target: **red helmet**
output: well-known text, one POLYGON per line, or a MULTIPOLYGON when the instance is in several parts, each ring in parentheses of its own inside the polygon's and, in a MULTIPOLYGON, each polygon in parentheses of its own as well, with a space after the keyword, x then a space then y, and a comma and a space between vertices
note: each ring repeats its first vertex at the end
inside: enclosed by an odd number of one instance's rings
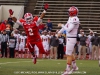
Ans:
POLYGON ((76 16, 78 13, 78 8, 74 6, 73 6, 68 9, 69 15, 70 16, 76 16))
POLYGON ((24 18, 27 23, 31 23, 33 19, 33 17, 31 13, 26 13, 24 16, 24 18))

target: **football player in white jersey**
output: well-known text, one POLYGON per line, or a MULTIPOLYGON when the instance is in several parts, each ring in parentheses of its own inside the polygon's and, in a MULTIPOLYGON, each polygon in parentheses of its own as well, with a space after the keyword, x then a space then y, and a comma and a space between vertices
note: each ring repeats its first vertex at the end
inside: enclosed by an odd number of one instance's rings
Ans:
POLYGON ((20 33, 19 35, 17 28, 14 32, 14 37, 15 37, 17 41, 16 44, 15 53, 15 57, 18 58, 18 53, 19 45, 19 41, 20 33))
POLYGON ((25 33, 24 30, 19 38, 19 58, 24 58, 25 50, 26 40, 27 36, 26 38, 25 33))
MULTIPOLYGON (((45 29, 43 33, 45 34, 41 36, 41 37, 43 44, 44 50, 48 53, 50 49, 49 46, 49 42, 50 40, 47 34, 47 31, 45 29)), ((49 55, 45 56, 47 55, 43 54, 43 58, 49 58, 49 55)))
POLYGON ((72 53, 73 53, 74 47, 77 42, 77 35, 80 22, 78 16, 77 18, 78 12, 78 8, 74 6, 73 6, 68 9, 69 17, 69 18, 66 24, 65 25, 60 23, 59 22, 58 27, 62 27, 62 28, 58 33, 58 38, 65 29, 67 32, 67 40, 66 49, 67 63, 65 71, 62 75, 67 75, 72 73, 73 71, 78 70, 78 67, 76 66, 75 57, 72 53), (72 65, 72 70, 70 70, 70 69, 72 65))
POLYGON ((52 37, 51 32, 50 30, 47 34, 47 35, 51 40, 51 35, 52 37))

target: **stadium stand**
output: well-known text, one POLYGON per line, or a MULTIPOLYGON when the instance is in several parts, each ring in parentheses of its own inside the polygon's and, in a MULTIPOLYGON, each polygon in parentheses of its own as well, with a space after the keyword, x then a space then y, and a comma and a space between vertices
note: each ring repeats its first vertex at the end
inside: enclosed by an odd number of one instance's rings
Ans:
POLYGON ((55 31, 60 28, 57 28, 57 24, 60 23, 60 22, 65 24, 68 19, 68 16, 67 11, 69 7, 74 6, 78 7, 79 11, 78 17, 79 15, 80 21, 82 26, 85 31, 86 34, 90 33, 89 32, 88 28, 89 30, 89 28, 93 30, 94 31, 96 31, 99 35, 100 37, 100 15, 99 17, 100 13, 100 1, 98 0, 55 0, 57 1, 53 0, 37 0, 36 7, 35 5, 34 13, 32 14, 37 15, 37 13, 41 13, 43 9, 43 5, 46 3, 50 4, 49 5, 49 8, 47 13, 44 19, 43 20, 44 23, 46 23, 48 19, 48 18, 52 21, 53 25, 53 31, 55 31))
POLYGON ((26 2, 28 2, 28 0, 0 0, 0 5, 25 5, 26 2))
POLYGON ((0 5, 24 5, 25 7, 25 13, 28 12, 33 13, 33 17, 34 16, 38 15, 38 17, 43 10, 43 7, 45 3, 48 3, 49 4, 49 8, 47 13, 44 19, 43 20, 44 23, 46 23, 49 18, 53 24, 53 30, 51 31, 55 31, 60 28, 57 28, 57 24, 60 22, 65 24, 68 19, 68 16, 67 11, 70 6, 74 6, 78 7, 79 11, 78 17, 79 15, 80 21, 82 26, 85 31, 86 34, 90 33, 89 32, 88 28, 89 30, 89 28, 93 30, 94 31, 96 31, 99 35, 100 37, 100 15, 99 17, 100 13, 99 14, 100 10, 100 1, 98 0, 80 0, 82 1, 78 0, 66 0, 60 1, 62 0, 55 0, 57 1, 53 0, 0 0, 0 5))

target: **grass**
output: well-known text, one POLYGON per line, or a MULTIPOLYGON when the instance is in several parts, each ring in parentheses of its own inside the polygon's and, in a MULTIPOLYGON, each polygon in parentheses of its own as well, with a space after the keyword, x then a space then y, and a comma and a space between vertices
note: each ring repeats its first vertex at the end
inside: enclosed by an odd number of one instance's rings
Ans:
MULTIPOLYGON (((15 59, 7 58, 0 58, 0 75, 61 75, 61 74, 64 70, 66 67, 66 60, 56 60, 42 59, 38 59, 37 65, 36 63, 35 65, 33 64, 31 59, 17 59, 13 58, 15 59)), ((72 75, 100 75, 100 67, 98 65, 98 61, 94 60, 78 60, 76 61, 77 63, 78 68, 79 66, 79 70, 73 73, 72 75)))

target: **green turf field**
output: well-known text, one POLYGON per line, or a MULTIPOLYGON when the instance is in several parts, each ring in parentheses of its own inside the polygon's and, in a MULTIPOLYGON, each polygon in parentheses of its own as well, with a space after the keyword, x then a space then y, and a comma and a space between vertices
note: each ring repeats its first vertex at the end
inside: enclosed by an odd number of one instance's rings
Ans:
MULTIPOLYGON (((61 74, 64 70, 66 66, 66 60, 58 60, 42 59, 38 59, 38 61, 36 65, 33 64, 31 59, 16 59, 4 58, 0 58, 0 75, 61 75, 61 74)), ((79 68, 79 71, 74 72, 72 75, 100 75, 100 67, 98 65, 98 61, 94 60, 78 60, 76 61, 79 68)))

